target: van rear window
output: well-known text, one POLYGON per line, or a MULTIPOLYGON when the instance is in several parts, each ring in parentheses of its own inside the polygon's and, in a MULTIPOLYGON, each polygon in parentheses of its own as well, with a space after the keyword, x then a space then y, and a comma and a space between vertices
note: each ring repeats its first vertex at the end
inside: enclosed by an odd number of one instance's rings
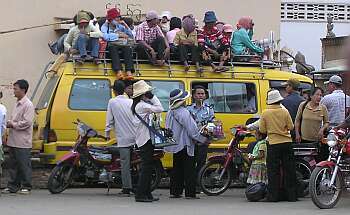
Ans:
POLYGON ((95 110, 102 111, 107 109, 108 102, 111 97, 110 81, 106 79, 75 79, 71 91, 69 101, 69 108, 75 110, 95 110))

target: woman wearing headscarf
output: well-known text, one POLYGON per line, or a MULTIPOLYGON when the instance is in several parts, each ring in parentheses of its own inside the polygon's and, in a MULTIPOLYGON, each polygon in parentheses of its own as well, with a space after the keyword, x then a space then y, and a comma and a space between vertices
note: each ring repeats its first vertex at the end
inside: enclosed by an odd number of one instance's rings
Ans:
POLYGON ((185 106, 186 99, 190 96, 189 93, 180 89, 175 89, 170 93, 169 110, 166 117, 166 128, 170 128, 173 133, 173 137, 177 144, 177 145, 166 147, 165 151, 173 153, 173 166, 170 183, 170 198, 182 198, 183 189, 185 189, 185 195, 186 199, 197 199, 196 194, 196 174, 195 167, 194 148, 195 150, 194 139, 200 143, 208 143, 208 139, 200 134, 199 130, 195 121, 185 106))
POLYGON ((252 18, 250 17, 241 17, 237 25, 237 29, 233 34, 231 40, 231 47, 233 51, 233 54, 238 55, 248 55, 252 52, 261 55, 265 52, 264 51, 263 49, 257 46, 252 42, 253 32, 253 28, 254 24, 252 18))
POLYGON ((154 198, 151 192, 151 187, 152 167, 154 164, 153 159, 154 147, 151 140, 149 128, 140 120, 142 119, 145 123, 149 124, 152 114, 162 113, 163 109, 161 103, 157 97, 151 93, 152 89, 145 81, 141 80, 133 84, 133 103, 131 108, 132 112, 135 117, 133 122, 136 128, 135 130, 136 136, 136 144, 140 150, 141 164, 141 168, 135 198, 136 202, 150 202, 159 200, 159 198, 154 198))
POLYGON ((185 16, 182 22, 182 29, 178 32, 177 32, 175 37, 174 39, 174 43, 178 48, 179 49, 180 61, 184 64, 185 68, 185 71, 188 71, 190 68, 188 61, 188 53, 191 52, 192 59, 192 63, 196 65, 196 70, 197 72, 201 72, 202 70, 199 63, 199 53, 198 44, 197 33, 195 25, 195 19, 191 16, 185 16))

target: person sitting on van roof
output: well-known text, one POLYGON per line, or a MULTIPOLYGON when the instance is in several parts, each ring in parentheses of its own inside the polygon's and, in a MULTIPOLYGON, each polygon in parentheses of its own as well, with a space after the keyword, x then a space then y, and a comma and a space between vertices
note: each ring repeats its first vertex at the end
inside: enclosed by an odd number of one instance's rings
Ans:
POLYGON ((231 47, 234 55, 250 55, 251 52, 261 55, 264 53, 264 50, 256 45, 252 42, 253 33, 253 29, 254 23, 251 17, 241 17, 237 25, 237 29, 233 34, 232 38, 231 39, 231 47))
POLYGON ((174 46, 174 40, 176 33, 180 31, 182 27, 182 20, 178 17, 172 17, 170 21, 170 31, 167 32, 166 35, 167 40, 171 48, 173 44, 174 46))
POLYGON ((160 27, 163 33, 165 34, 171 30, 170 27, 170 23, 172 16, 171 17, 171 12, 169 11, 163 11, 159 17, 160 19, 160 27))
POLYGON ((169 58, 170 50, 169 44, 165 38, 163 33, 159 26, 157 25, 158 21, 158 15, 156 11, 151 11, 146 14, 146 20, 137 27, 136 36, 136 41, 139 43, 137 47, 137 52, 140 58, 148 58, 153 65, 164 65, 165 60, 169 58))
POLYGON ((68 34, 64 41, 65 51, 69 53, 69 54, 73 54, 79 51, 80 59, 76 59, 78 63, 82 63, 86 60, 93 60, 97 64, 101 63, 98 58, 99 48, 99 38, 103 36, 102 32, 95 26, 89 24, 91 19, 89 15, 84 11, 79 11, 77 15, 78 24, 69 30, 68 34), (87 54, 87 47, 91 47, 91 56, 87 54))
POLYGON ((129 40, 134 41, 133 35, 131 30, 127 24, 121 18, 119 10, 115 8, 112 8, 107 11, 107 18, 106 22, 102 25, 101 30, 103 33, 103 39, 109 43, 107 47, 109 51, 110 56, 112 60, 112 68, 116 75, 117 79, 133 79, 134 66, 133 62, 132 47, 128 44, 129 40), (119 51, 123 52, 125 67, 126 74, 122 74, 122 67, 120 61, 119 51))
POLYGON ((198 42, 201 49, 202 55, 203 60, 207 62, 212 68, 214 72, 220 72, 227 71, 227 67, 223 67, 225 57, 229 51, 229 42, 224 38, 222 34, 215 25, 217 21, 217 19, 214 11, 207 11, 205 14, 204 21, 205 25, 202 30, 198 34, 198 42), (220 64, 218 68, 213 62, 212 58, 216 59, 220 59, 220 64))
POLYGON ((189 68, 188 59, 188 53, 190 50, 192 59, 192 63, 196 65, 196 69, 198 73, 202 71, 200 67, 199 60, 199 52, 198 45, 197 32, 195 28, 195 20, 194 18, 190 16, 186 16, 183 20, 183 27, 180 31, 176 33, 174 40, 174 45, 178 47, 180 60, 184 65, 185 67, 185 71, 188 71, 190 67, 189 68))

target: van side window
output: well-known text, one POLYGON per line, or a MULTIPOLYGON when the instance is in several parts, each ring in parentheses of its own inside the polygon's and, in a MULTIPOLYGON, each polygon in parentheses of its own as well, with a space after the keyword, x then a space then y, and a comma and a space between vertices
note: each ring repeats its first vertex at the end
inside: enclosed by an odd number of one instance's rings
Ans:
POLYGON ((54 75, 47 81, 46 85, 42 91, 42 93, 40 97, 36 106, 36 109, 39 110, 47 108, 49 105, 50 99, 54 91, 56 85, 59 78, 59 76, 58 75, 54 75))
MULTIPOLYGON (((271 90, 273 88, 279 90, 279 91, 283 98, 287 96, 287 91, 286 93, 285 87, 282 86, 282 83, 286 82, 286 80, 271 80, 273 81, 269 81, 270 86, 271 90)), ((301 82, 300 85, 299 90, 300 94, 303 90, 310 90, 312 86, 312 84, 311 83, 301 82)))
POLYGON ((75 79, 72 87, 69 99, 69 108, 75 110, 97 110, 102 111, 107 109, 108 102, 111 97, 110 81, 106 79, 75 79))
POLYGON ((214 105, 215 112, 228 113, 256 113, 257 111, 256 88, 254 84, 250 83, 208 83, 209 99, 209 103, 214 105))
POLYGON ((147 83, 151 86, 156 88, 153 91, 153 92, 157 97, 160 101, 164 109, 164 111, 168 111, 169 107, 169 95, 171 91, 178 88, 184 90, 184 83, 180 81, 170 81, 152 80, 146 80, 147 83))

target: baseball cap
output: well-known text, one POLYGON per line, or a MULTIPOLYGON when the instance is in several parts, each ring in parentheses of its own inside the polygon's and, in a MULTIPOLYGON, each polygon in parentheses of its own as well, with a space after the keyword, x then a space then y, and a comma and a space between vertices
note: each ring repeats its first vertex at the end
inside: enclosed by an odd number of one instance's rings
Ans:
POLYGON ((286 87, 288 85, 292 86, 293 89, 295 89, 299 88, 300 84, 300 81, 298 79, 294 78, 290 78, 288 81, 284 82, 281 83, 282 86, 286 87))
POLYGON ((146 20, 149 21, 154 19, 158 19, 158 15, 156 11, 149 11, 146 15, 146 20))
POLYGON ((342 78, 341 77, 337 75, 332 75, 334 76, 331 76, 329 80, 325 82, 324 83, 324 84, 335 83, 336 84, 340 84, 341 86, 342 82, 342 78))

